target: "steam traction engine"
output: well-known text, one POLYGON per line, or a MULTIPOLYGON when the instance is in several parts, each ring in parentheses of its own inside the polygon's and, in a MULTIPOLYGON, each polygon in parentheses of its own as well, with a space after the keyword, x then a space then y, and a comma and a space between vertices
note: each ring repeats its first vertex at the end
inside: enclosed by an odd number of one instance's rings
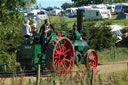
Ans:
POLYGON ((41 45, 41 41, 40 36, 41 38, 41 33, 40 33, 35 36, 35 40, 34 40, 33 44, 25 43, 25 42, 21 45, 18 58, 17 59, 20 63, 22 67, 24 67, 28 69, 34 67, 36 68, 38 63, 40 62, 42 65, 46 65, 50 70, 55 71, 60 74, 63 75, 67 74, 73 66, 73 64, 80 65, 81 63, 85 63, 88 69, 88 67, 90 67, 96 69, 96 68, 98 64, 98 57, 95 51, 93 50, 88 50, 88 46, 86 42, 86 41, 83 40, 81 35, 82 29, 82 11, 80 10, 78 10, 77 15, 77 31, 71 32, 54 32, 54 31, 49 34, 47 38, 47 44, 45 52, 42 53, 41 45))

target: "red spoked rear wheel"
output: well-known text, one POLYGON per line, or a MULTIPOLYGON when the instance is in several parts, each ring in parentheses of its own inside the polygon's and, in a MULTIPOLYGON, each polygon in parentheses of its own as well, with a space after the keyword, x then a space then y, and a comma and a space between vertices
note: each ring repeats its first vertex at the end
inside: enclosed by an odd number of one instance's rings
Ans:
POLYGON ((87 63, 87 68, 90 68, 92 71, 93 68, 96 69, 98 65, 98 57, 95 51, 93 50, 88 50, 87 53, 87 59, 86 57, 87 61, 86 65, 87 63))
POLYGON ((54 47, 52 53, 52 55, 48 57, 52 59, 52 61, 50 67, 56 71, 58 73, 62 75, 64 75, 68 73, 72 67, 74 63, 74 49, 72 45, 72 44, 69 39, 61 37, 57 37, 59 38, 55 38, 55 40, 52 40, 52 43, 54 43, 54 47))

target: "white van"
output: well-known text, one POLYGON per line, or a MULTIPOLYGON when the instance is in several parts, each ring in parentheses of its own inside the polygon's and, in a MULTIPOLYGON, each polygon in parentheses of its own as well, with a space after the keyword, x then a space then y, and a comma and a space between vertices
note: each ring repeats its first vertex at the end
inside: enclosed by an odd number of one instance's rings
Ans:
POLYGON ((116 5, 109 5, 108 4, 107 9, 111 11, 111 13, 115 13, 115 9, 116 5))
POLYGON ((29 18, 33 19, 35 18, 44 19, 42 20, 47 19, 48 19, 48 16, 45 10, 38 10, 40 11, 36 11, 28 13, 26 17, 29 18))
POLYGON ((77 14, 77 9, 79 8, 67 8, 65 11, 65 15, 69 17, 75 17, 77 14))
POLYGON ((35 15, 39 14, 37 13, 41 11, 37 9, 33 9, 35 10, 32 10, 29 12, 35 15))
POLYGON ((91 6, 80 6, 82 7, 78 7, 78 9, 83 10, 87 9, 91 9, 93 7, 91 6))
POLYGON ((110 10, 104 9, 87 9, 83 11, 85 12, 84 13, 85 19, 110 19, 112 16, 110 12, 110 10))
POLYGON ((46 19, 48 19, 48 15, 47 15, 46 11, 41 10, 41 11, 37 13, 36 17, 43 20, 46 19))
POLYGON ((61 10, 59 9, 52 9, 54 10, 50 11, 50 15, 52 15, 56 16, 60 14, 61 12, 61 10))

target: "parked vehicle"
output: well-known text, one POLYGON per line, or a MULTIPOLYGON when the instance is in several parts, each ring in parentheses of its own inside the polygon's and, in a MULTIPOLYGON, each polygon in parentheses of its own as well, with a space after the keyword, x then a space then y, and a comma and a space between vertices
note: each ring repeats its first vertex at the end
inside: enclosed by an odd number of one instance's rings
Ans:
POLYGON ((111 13, 115 13, 115 9, 116 5, 109 5, 108 4, 107 9, 111 11, 111 13))
POLYGON ((125 11, 123 10, 128 11, 128 4, 120 4, 116 5, 115 9, 115 13, 120 13, 124 12, 125 11))
POLYGON ((75 17, 77 14, 77 9, 79 8, 67 8, 65 11, 66 16, 71 17, 75 17))
POLYGON ((61 10, 59 9, 52 9, 54 10, 50 11, 50 15, 55 15, 56 16, 60 14, 61 12, 61 10))
POLYGON ((104 4, 99 4, 97 5, 91 5, 92 8, 103 9, 107 9, 107 6, 104 4))
POLYGON ((110 19, 112 16, 110 12, 110 10, 104 9, 85 9, 84 12, 85 19, 110 19))
POLYGON ((27 16, 28 12, 29 14, 31 10, 23 10, 20 12, 24 14, 24 16, 27 16))
POLYGON ((122 13, 128 13, 128 5, 127 5, 122 8, 122 13))
POLYGON ((35 9, 29 12, 35 15, 39 14, 37 13, 41 11, 39 9, 35 9))
POLYGON ((32 11, 29 13, 28 13, 26 17, 29 18, 33 19, 33 18, 46 19, 48 18, 47 12, 45 10, 41 10, 37 11, 38 10, 34 11, 36 10, 32 11))
POLYGON ((82 6, 80 7, 77 8, 83 10, 87 9, 91 9, 93 7, 91 6, 82 6))
MULTIPOLYGON (((77 10, 83 10, 83 11, 87 9, 89 10, 92 9, 92 6, 82 6, 77 8, 79 9, 77 10)), ((84 12, 83 15, 84 16, 85 16, 84 12)))
POLYGON ((37 13, 37 18, 41 19, 45 20, 43 19, 48 19, 48 16, 46 12, 45 11, 41 11, 37 13))
POLYGON ((43 10, 47 11, 47 14, 50 15, 50 12, 55 8, 43 8, 43 10))

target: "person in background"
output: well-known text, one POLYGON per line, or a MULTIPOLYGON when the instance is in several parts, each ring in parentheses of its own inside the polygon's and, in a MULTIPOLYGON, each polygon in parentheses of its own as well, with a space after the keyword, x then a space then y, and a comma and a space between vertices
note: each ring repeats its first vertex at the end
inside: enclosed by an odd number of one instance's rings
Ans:
POLYGON ((42 37, 41 35, 42 39, 42 43, 41 41, 42 45, 42 51, 45 51, 46 47, 46 44, 47 34, 50 30, 49 26, 50 24, 48 19, 45 19, 44 22, 45 23, 41 26, 40 31, 41 33, 42 31, 42 37))
POLYGON ((29 20, 25 20, 23 26, 22 27, 22 31, 25 38, 30 38, 31 36, 31 26, 29 25, 30 21, 29 20))
POLYGON ((32 38, 32 43, 35 39, 36 34, 37 36, 38 31, 37 27, 35 27, 37 26, 33 24, 31 28, 32 38))

